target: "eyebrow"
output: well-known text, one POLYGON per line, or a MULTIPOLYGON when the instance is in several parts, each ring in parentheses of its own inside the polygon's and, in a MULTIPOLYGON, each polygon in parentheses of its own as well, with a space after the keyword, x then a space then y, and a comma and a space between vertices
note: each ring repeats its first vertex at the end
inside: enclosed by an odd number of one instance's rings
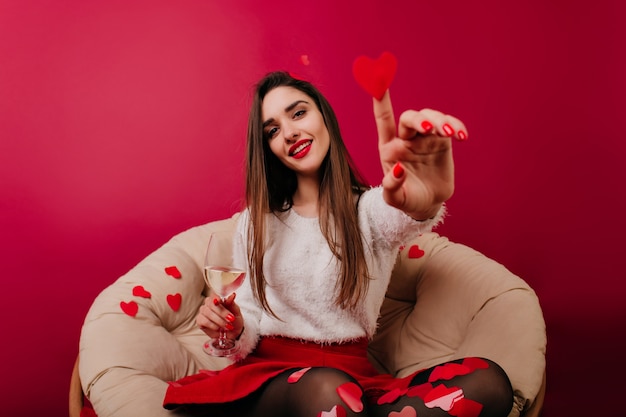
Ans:
MULTIPOLYGON (((308 101, 304 100, 298 100, 288 105, 284 110, 284 112, 287 113, 291 111, 297 106, 302 103, 309 104, 310 104, 308 101)), ((267 119, 269 120, 264 121, 262 127, 264 128, 274 122, 274 118, 267 119)))

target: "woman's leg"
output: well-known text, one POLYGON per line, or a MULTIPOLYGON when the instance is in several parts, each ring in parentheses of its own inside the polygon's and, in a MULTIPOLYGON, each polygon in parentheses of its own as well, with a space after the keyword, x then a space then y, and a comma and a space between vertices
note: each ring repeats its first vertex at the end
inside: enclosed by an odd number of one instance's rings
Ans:
POLYGON ((448 416, 465 417, 507 417, 513 405, 513 392, 509 379, 502 368, 490 360, 477 358, 467 358, 446 363, 418 373, 413 379, 408 390, 404 391, 391 392, 380 398, 377 405, 372 407, 372 415, 383 417, 394 415, 389 413, 403 411, 402 415, 416 415, 420 417, 448 416))
POLYGON ((353 378, 347 374, 334 368, 319 367, 309 369, 297 376, 297 370, 286 372, 271 380, 261 392, 255 398, 256 403, 250 416, 295 417, 315 417, 320 416, 327 417, 344 416, 349 417, 364 416, 368 415, 362 390, 353 378))

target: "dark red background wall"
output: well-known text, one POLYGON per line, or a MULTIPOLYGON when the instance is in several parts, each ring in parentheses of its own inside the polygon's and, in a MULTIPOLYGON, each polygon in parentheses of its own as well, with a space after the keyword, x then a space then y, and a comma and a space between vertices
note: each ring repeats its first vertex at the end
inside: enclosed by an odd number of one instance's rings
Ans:
POLYGON ((407 108, 432 107, 459 116, 468 126, 471 141, 455 146, 458 188, 449 205, 451 214, 440 232, 505 264, 535 287, 543 306, 548 330, 548 388, 544 416, 616 415, 623 392, 626 279, 623 269, 626 202, 625 193, 626 54, 623 5, 617 0, 588 2, 553 1, 503 2, 365 0, 360 2, 161 1, 37 1, 0 0, 0 242, 3 380, 3 414, 15 416, 66 416, 67 387, 84 315, 96 294, 173 235, 195 225, 227 217, 240 207, 244 135, 250 88, 265 71, 287 69, 317 83, 336 108, 349 149, 372 184, 381 179, 370 99, 353 81, 350 64, 361 53, 374 57, 388 49, 398 57, 399 69, 391 91, 397 115, 407 108))

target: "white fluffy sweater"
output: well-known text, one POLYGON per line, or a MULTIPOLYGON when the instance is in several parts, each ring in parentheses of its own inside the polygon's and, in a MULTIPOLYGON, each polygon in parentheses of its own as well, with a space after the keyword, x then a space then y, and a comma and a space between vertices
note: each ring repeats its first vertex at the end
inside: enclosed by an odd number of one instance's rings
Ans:
MULTIPOLYGON (((264 273, 267 281, 266 294, 269 305, 281 320, 275 318, 263 311, 253 295, 249 280, 237 291, 237 301, 244 317, 245 329, 240 339, 242 349, 237 359, 245 357, 253 350, 261 336, 281 336, 321 343, 343 342, 365 337, 371 338, 375 332, 377 320, 399 247, 411 238, 428 231, 442 219, 444 212, 443 207, 434 219, 420 223, 383 202, 381 186, 367 191, 362 195, 358 207, 359 224, 362 233, 369 274, 372 278, 366 296, 355 310, 343 309, 336 305, 336 284, 339 274, 338 263, 321 232, 318 218, 308 218, 300 216, 292 209, 284 213, 267 216, 267 243, 264 264, 264 273)), ((249 213, 247 209, 239 219, 238 230, 244 235, 249 219, 249 213)))

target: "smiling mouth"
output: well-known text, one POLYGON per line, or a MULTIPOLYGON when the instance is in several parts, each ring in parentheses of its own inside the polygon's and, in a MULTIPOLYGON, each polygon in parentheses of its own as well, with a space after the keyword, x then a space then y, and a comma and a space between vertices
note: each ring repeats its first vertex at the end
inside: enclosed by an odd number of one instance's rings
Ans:
POLYGON ((302 152, 308 149, 313 141, 309 139, 304 139, 306 140, 300 140, 289 149, 289 156, 296 157, 296 158, 304 156, 306 154, 302 152))

